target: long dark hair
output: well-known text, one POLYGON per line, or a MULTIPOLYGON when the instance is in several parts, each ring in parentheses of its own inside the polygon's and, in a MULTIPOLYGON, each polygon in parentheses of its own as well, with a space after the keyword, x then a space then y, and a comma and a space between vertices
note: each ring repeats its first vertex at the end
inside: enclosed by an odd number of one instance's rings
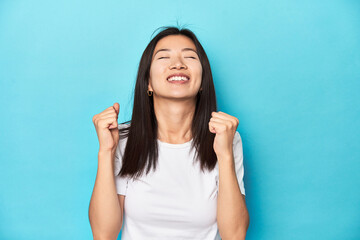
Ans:
POLYGON ((121 123, 126 124, 130 122, 129 126, 119 128, 120 140, 127 137, 127 141, 122 161, 122 167, 119 173, 121 177, 126 175, 137 178, 143 174, 145 167, 147 167, 146 174, 150 171, 152 167, 156 169, 158 154, 158 148, 157 135, 158 127, 156 117, 154 112, 153 97, 147 94, 149 80, 150 68, 153 52, 158 41, 163 38, 170 35, 183 35, 189 37, 195 44, 202 67, 202 79, 201 86, 202 90, 197 95, 196 106, 191 128, 193 139, 191 148, 195 147, 196 151, 195 158, 200 160, 200 167, 203 172, 205 168, 210 171, 214 169, 217 161, 216 155, 213 149, 213 145, 215 134, 211 133, 208 125, 213 111, 217 111, 216 95, 209 61, 205 52, 202 46, 193 32, 187 28, 171 27, 166 27, 153 38, 144 51, 141 58, 138 70, 134 93, 134 99, 132 117, 131 121, 121 123))

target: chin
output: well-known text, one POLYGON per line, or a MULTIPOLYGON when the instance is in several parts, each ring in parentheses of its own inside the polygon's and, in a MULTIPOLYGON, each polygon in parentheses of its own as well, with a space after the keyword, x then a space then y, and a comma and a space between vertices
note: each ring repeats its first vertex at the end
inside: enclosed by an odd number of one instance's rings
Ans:
POLYGON ((180 100, 184 100, 195 99, 196 97, 196 95, 176 95, 178 96, 172 95, 174 96, 170 96, 168 97, 172 99, 176 100, 174 99, 180 100))

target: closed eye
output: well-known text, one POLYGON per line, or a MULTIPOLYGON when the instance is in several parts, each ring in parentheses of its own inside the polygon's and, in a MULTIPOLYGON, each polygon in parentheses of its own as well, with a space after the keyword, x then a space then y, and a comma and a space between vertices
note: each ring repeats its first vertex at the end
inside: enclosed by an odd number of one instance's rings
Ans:
MULTIPOLYGON (((157 59, 169 58, 170 57, 161 57, 157 59)), ((186 57, 184 58, 188 58, 197 59, 195 57, 186 57)))

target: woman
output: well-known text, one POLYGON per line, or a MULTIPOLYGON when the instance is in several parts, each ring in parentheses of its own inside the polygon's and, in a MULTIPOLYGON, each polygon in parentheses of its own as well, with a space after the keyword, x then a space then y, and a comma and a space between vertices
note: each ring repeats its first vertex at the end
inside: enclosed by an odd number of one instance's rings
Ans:
POLYGON ((117 121, 120 107, 117 103, 94 116, 93 120, 99 140, 98 169, 96 180, 89 208, 89 217, 94 239, 116 239, 124 222, 122 236, 123 240, 171 239, 244 239, 249 225, 249 217, 245 202, 244 176, 242 145, 240 134, 236 130, 239 122, 237 118, 222 112, 217 112, 215 91, 209 62, 205 52, 195 35, 190 30, 167 27, 152 39, 141 57, 135 89, 133 113, 130 121, 118 125, 117 121))

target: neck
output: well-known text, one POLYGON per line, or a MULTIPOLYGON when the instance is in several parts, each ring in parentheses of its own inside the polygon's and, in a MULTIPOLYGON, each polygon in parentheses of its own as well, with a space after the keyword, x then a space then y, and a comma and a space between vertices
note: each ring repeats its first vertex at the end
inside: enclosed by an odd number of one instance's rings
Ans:
POLYGON ((187 142, 192 139, 191 127, 196 105, 195 99, 180 100, 168 99, 159 99, 156 97, 154 97, 154 111, 156 116, 158 127, 158 138, 160 141, 175 144, 179 144, 187 142))

